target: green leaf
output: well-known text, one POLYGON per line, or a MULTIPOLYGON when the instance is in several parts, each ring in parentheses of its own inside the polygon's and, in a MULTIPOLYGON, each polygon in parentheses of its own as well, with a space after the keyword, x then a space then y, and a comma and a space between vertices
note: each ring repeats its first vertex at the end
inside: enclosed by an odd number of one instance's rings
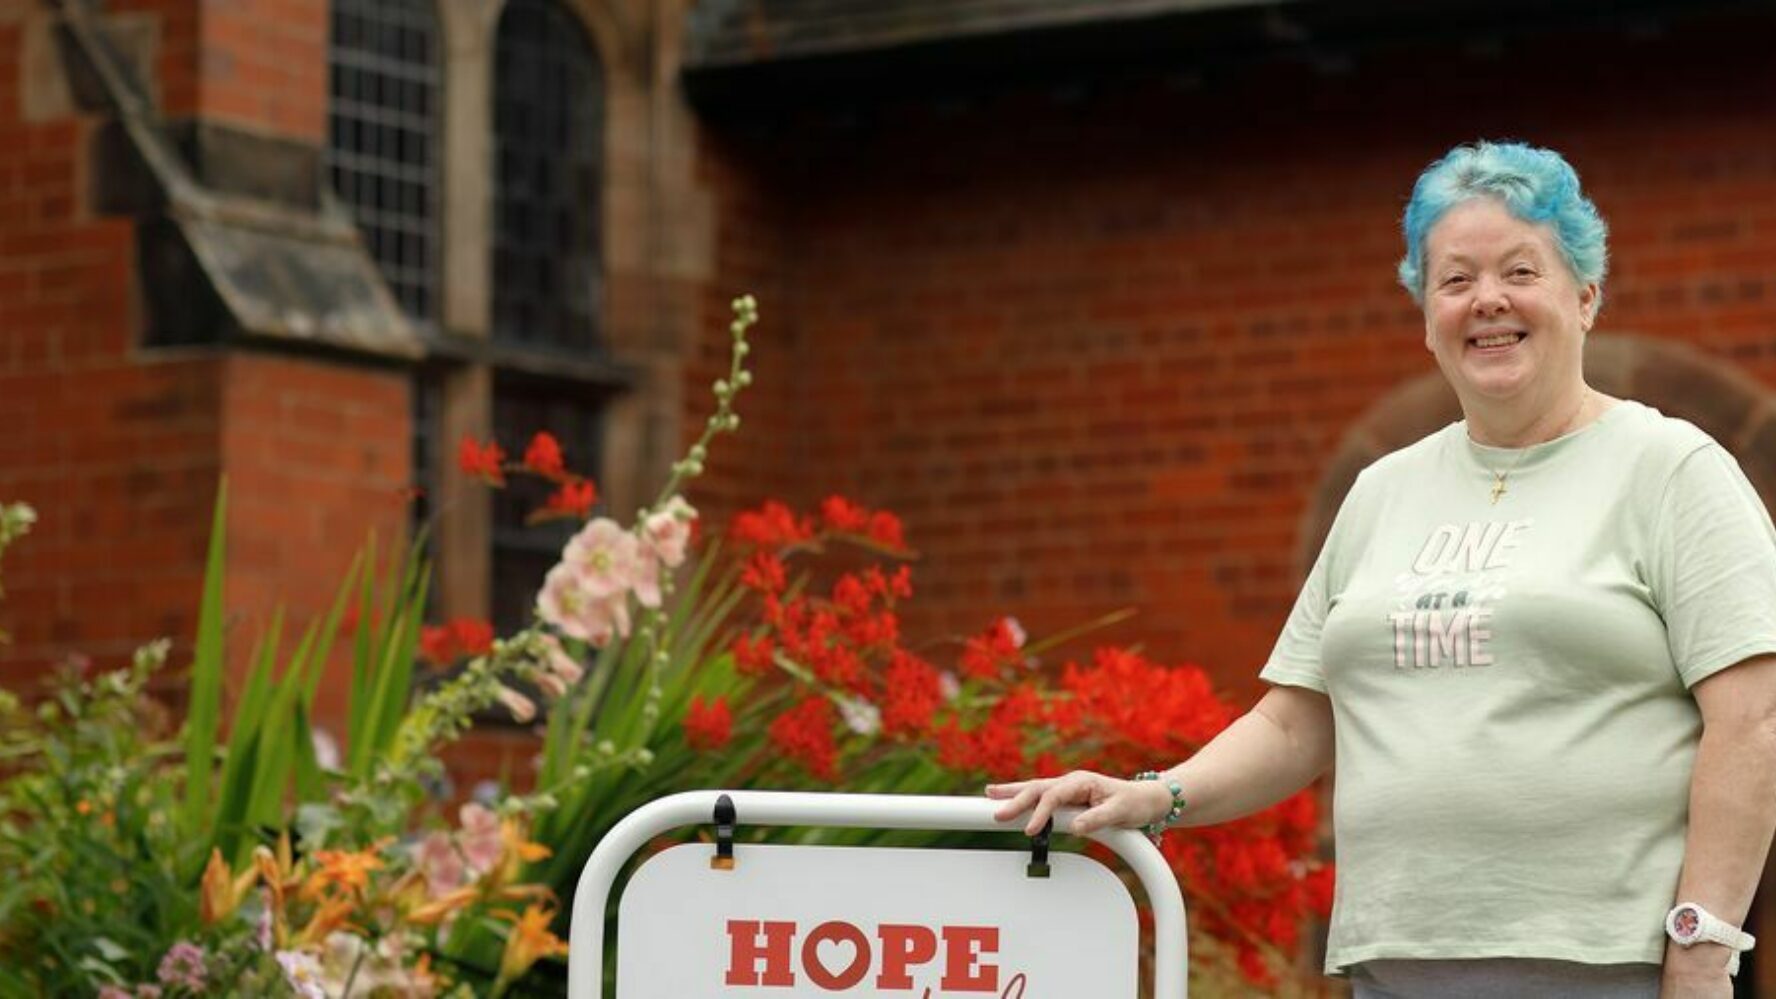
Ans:
POLYGON ((293 743, 296 797, 299 802, 315 802, 323 799, 327 792, 326 778, 318 762, 315 751, 313 730, 309 718, 309 707, 299 702, 294 712, 292 739, 293 743))
POLYGON ((406 557, 398 562, 391 559, 385 589, 384 614, 374 642, 360 648, 361 660, 355 666, 351 713, 354 721, 347 770, 359 780, 369 775, 374 762, 386 752, 400 728, 411 690, 413 667, 429 589, 430 574, 421 552, 421 542, 416 542, 406 557))
POLYGON ((230 761, 231 767, 222 790, 221 802, 216 815, 213 841, 223 852, 226 858, 234 856, 241 837, 247 828, 246 819, 253 777, 261 747, 260 733, 254 732, 248 739, 242 753, 230 761))
POLYGON ((276 719, 267 717, 274 691, 271 676, 281 638, 283 611, 275 610, 267 633, 259 637, 252 657, 247 684, 237 707, 223 764, 222 790, 217 812, 223 819, 211 833, 210 844, 220 848, 231 863, 237 859, 241 848, 240 832, 250 814, 255 787, 262 778, 256 771, 263 754, 254 750, 269 727, 276 725, 276 719))
POLYGON ((358 611, 353 643, 353 662, 348 713, 348 770, 354 774, 358 773, 357 763, 362 753, 361 746, 367 742, 366 717, 369 713, 372 666, 372 650, 375 642, 374 573, 376 562, 376 539, 373 532, 366 542, 364 569, 359 579, 358 611))
POLYGON ((358 574, 364 569, 366 557, 373 557, 374 535, 369 540, 369 548, 354 555, 320 629, 316 658, 308 676, 303 701, 305 707, 312 709, 314 698, 323 675, 331 652, 335 646, 345 607, 350 599, 358 574))
POLYGON ((226 499, 227 492, 225 476, 218 487, 205 565, 185 729, 185 800, 180 815, 180 825, 188 840, 199 838, 205 829, 208 812, 212 806, 211 783, 220 714, 224 665, 224 590, 226 499))

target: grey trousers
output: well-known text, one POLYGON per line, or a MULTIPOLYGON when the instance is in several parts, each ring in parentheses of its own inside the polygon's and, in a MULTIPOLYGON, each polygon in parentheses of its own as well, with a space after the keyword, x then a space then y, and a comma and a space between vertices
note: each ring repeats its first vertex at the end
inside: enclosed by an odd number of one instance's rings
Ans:
POLYGON ((1551 960, 1506 958, 1461 960, 1375 960, 1355 966, 1350 973, 1354 999, 1536 999, 1542 997, 1565 999, 1659 999, 1661 967, 1646 963, 1597 965, 1551 960))

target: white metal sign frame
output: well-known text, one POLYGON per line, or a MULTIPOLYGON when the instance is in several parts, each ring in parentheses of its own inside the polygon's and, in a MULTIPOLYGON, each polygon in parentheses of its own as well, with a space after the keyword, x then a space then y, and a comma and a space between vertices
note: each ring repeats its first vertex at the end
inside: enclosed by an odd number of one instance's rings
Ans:
MULTIPOLYGON (((1022 833, 1018 822, 997 822, 992 815, 1001 803, 981 797, 795 792, 743 790, 702 790, 674 794, 638 808, 610 830, 595 849, 579 877, 571 914, 568 996, 572 999, 603 999, 604 916, 615 879, 631 857, 657 835, 682 827, 711 824, 718 801, 725 794, 733 804, 740 826, 806 826, 1022 833)), ((1155 846, 1136 830, 1106 829, 1088 834, 1120 856, 1141 880, 1153 912, 1155 948, 1154 999, 1186 999, 1187 942, 1184 904, 1174 875, 1155 846)), ((1054 832, 1067 833, 1079 809, 1062 809, 1054 815, 1054 832)))

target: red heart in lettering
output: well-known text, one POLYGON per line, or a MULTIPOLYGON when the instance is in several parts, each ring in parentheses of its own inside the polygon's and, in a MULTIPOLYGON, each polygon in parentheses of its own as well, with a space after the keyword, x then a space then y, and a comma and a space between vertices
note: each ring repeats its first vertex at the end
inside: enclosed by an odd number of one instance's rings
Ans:
POLYGON ((858 942, 854 940, 838 939, 820 939, 815 941, 814 958, 827 977, 837 977, 852 969, 860 956, 858 942), (844 955, 844 960, 836 960, 840 955, 844 955))

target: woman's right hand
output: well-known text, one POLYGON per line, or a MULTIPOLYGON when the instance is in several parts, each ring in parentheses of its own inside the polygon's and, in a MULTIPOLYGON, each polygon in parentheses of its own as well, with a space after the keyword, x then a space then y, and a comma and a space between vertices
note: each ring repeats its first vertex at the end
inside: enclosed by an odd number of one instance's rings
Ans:
POLYGON ((1031 816, 1025 827, 1025 835, 1036 836, 1058 808, 1072 806, 1086 809, 1073 820, 1070 832, 1083 835, 1100 828, 1138 828, 1160 820, 1169 812, 1172 801, 1170 792, 1160 780, 1133 781, 1114 778, 1090 771, 1078 770, 1063 776, 987 785, 985 792, 988 798, 1009 800, 993 814, 997 821, 1009 821, 1029 810, 1031 816))

